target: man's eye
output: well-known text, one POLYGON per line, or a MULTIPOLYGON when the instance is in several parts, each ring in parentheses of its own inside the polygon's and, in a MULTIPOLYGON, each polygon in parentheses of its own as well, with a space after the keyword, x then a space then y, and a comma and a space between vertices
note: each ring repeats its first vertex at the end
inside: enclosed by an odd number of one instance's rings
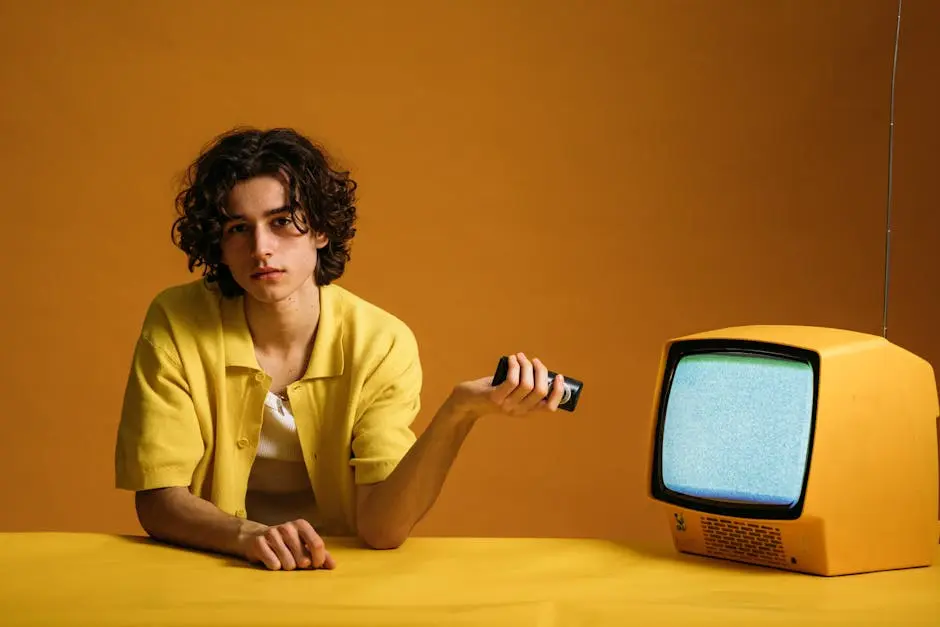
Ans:
POLYGON ((279 217, 274 220, 275 225, 281 227, 290 225, 292 222, 290 218, 286 217, 279 217))
POLYGON ((238 233, 244 231, 245 226, 242 224, 237 224, 228 228, 227 231, 229 233, 238 233))

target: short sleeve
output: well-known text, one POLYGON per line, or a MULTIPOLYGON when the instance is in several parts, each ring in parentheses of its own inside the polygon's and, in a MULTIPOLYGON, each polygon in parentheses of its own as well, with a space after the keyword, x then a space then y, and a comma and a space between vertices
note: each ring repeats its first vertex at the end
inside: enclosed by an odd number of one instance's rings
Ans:
POLYGON ((420 409, 420 398, 422 383, 422 369, 416 343, 413 336, 409 333, 396 343, 377 370, 370 378, 372 386, 377 390, 354 425, 352 437, 352 458, 350 462, 355 470, 355 480, 357 484, 377 483, 387 478, 415 442, 417 437, 410 428, 420 409))
POLYGON ((125 392, 115 451, 116 488, 135 491, 174 486, 187 487, 191 484, 193 473, 205 450, 193 403, 180 364, 169 352, 154 345, 147 337, 142 335, 136 345, 125 392))

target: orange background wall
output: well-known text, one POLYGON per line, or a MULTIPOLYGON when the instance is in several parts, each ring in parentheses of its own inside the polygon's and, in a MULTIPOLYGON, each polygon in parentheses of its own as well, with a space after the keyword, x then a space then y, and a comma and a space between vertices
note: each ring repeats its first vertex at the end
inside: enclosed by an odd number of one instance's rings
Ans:
MULTIPOLYGON (((352 262, 342 284, 408 321, 420 341, 426 370, 425 411, 414 427, 420 432, 454 383, 491 373, 499 355, 520 349, 587 383, 579 411, 531 420, 489 419, 472 433, 420 534, 549 535, 663 539, 667 531, 644 495, 652 393, 661 344, 675 335, 738 323, 790 323, 824 325, 881 333, 890 87, 896 3, 880 0, 737 2, 614 1, 574 2, 268 2, 15 2, 0 1, 0 169, 4 228, 0 384, 4 401, 0 464, 0 529, 138 531, 130 495, 112 490, 113 443, 129 359, 145 308, 157 290, 192 278, 169 238, 177 176, 207 140, 234 124, 293 125, 320 140, 354 171, 361 193, 361 222, 352 262)), ((940 364, 937 246, 938 73, 940 6, 930 0, 909 0, 905 5, 898 84, 890 338, 940 364)))

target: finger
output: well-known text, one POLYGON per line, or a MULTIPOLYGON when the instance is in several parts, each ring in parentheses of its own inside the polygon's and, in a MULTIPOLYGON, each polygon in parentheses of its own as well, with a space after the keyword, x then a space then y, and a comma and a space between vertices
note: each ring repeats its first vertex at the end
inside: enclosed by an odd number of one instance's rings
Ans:
POLYGON ((257 536, 254 541, 254 546, 258 559, 252 561, 260 561, 270 570, 279 570, 282 566, 274 551, 272 550, 267 541, 263 536, 257 536))
POLYGON ((323 540, 308 521, 301 519, 294 522, 304 544, 312 558, 312 562, 313 568, 321 568, 325 563, 327 558, 327 554, 323 540))
POLYGON ((532 409, 545 399, 549 392, 548 370, 539 359, 535 358, 532 360, 534 385, 532 390, 520 403, 520 409, 528 411, 532 409))
POLYGON ((295 524, 288 523, 278 526, 282 537, 287 547, 290 551, 298 567, 303 569, 310 567, 310 559, 301 540, 299 532, 295 524))
POLYGON ((334 558, 330 555, 328 551, 324 551, 325 559, 323 566, 323 568, 332 570, 336 568, 336 563, 334 558))
POLYGON ((270 528, 264 536, 270 546, 276 554, 281 564, 282 569, 287 570, 295 570, 296 564, 290 551, 287 547, 277 528, 270 528))
POLYGON ((534 387, 534 376, 532 364, 523 353, 518 353, 517 358, 519 362, 520 375, 519 376, 519 383, 506 399, 509 408, 513 408, 529 395, 534 387))
POLYGON ((564 397, 565 391, 565 383, 564 376, 557 373, 553 380, 551 393, 547 400, 547 408, 551 411, 557 411, 559 405, 564 397))
POLYGON ((497 387, 492 396, 492 400, 498 404, 504 402, 511 392, 516 388, 519 383, 520 377, 520 366, 517 357, 511 354, 508 358, 508 365, 506 379, 497 387))

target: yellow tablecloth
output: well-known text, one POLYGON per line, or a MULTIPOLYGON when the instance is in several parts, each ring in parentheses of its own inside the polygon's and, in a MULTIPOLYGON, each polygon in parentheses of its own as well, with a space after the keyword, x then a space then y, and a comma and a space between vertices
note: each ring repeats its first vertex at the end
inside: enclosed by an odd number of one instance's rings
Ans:
POLYGON ((9 626, 221 625, 232 626, 327 625, 408 626, 476 625, 526 627, 633 625, 736 625, 804 627, 811 625, 843 625, 940 626, 940 559, 935 567, 830 578, 802 575, 667 552, 647 552, 600 540, 412 538, 397 551, 371 551, 348 541, 328 541, 339 567, 332 571, 267 571, 233 559, 160 545, 145 538, 89 534, 1 533, 2 577, 0 584, 0 625, 9 626))

